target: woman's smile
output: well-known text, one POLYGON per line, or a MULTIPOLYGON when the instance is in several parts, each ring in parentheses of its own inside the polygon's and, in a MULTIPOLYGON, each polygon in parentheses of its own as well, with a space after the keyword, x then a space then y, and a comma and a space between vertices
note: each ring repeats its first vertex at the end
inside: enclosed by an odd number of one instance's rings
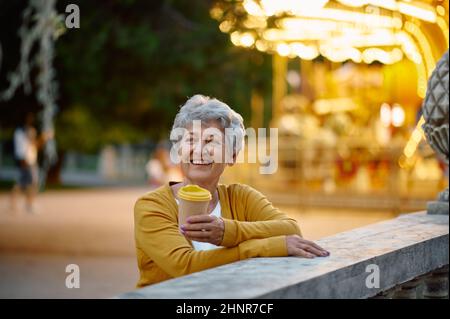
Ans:
POLYGON ((191 165, 198 166, 210 166, 214 163, 212 162, 197 161, 191 160, 190 163, 191 165))

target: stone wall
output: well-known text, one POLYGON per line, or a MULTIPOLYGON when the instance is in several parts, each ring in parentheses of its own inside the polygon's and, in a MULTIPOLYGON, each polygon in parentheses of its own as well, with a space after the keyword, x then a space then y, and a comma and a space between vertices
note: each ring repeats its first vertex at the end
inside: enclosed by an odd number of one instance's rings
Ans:
POLYGON ((449 224, 448 215, 431 215, 422 212, 402 215, 398 218, 356 229, 319 240, 318 244, 330 251, 332 255, 325 258, 305 259, 292 257, 276 258, 254 258, 191 274, 120 295, 119 298, 141 298, 182 299, 210 298, 214 299, 281 298, 418 298, 448 298, 449 224))

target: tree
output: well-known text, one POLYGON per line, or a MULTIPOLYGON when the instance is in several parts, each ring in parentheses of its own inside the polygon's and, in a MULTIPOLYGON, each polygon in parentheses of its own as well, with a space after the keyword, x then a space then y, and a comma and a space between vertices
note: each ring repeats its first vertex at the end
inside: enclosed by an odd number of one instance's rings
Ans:
MULTIPOLYGON (((148 139, 156 140, 166 136, 179 106, 190 96, 198 93, 214 96, 226 102, 249 120, 250 114, 250 97, 252 90, 256 89, 266 96, 271 96, 271 57, 257 51, 234 47, 227 36, 219 31, 217 22, 210 17, 209 11, 214 2, 201 0, 184 1, 180 0, 133 0, 75 1, 57 1, 58 12, 64 13, 66 5, 73 3, 79 5, 81 16, 79 29, 69 29, 57 40, 55 63, 59 85, 59 111, 56 117, 56 135, 59 148, 64 151, 69 149, 87 152, 97 151, 102 145, 109 143, 136 142, 148 139)), ((4 88, 6 71, 10 70, 17 62, 18 43, 14 34, 20 24, 20 14, 27 1, 0 2, 0 11, 10 19, 0 19, 1 35, 5 64, 1 74, 0 90, 4 88)), ((23 104, 33 105, 34 110, 40 109, 36 101, 22 92, 7 105, 0 105, 1 125, 5 130, 17 124, 17 111, 24 113, 26 109, 23 104)))
MULTIPOLYGON (((79 122, 70 124, 71 118, 61 115, 59 120, 61 134, 65 125, 79 125, 81 130, 87 123, 92 128, 83 139, 87 141, 94 138, 95 142, 86 142, 87 149, 93 149, 105 143, 136 141, 146 138, 156 139, 166 137, 174 116, 187 97, 199 93, 215 96, 225 101, 249 118, 250 91, 255 87, 270 93, 270 58, 258 52, 234 47, 230 42, 228 35, 220 33, 216 21, 210 18, 209 11, 212 3, 207 1, 155 1, 112 0, 103 2, 79 1, 81 13, 81 28, 68 31, 57 44, 57 67, 61 81, 61 111, 80 115, 79 122), (81 118, 91 122, 84 123, 81 118)), ((75 126, 71 131, 79 136, 80 132, 75 126)))

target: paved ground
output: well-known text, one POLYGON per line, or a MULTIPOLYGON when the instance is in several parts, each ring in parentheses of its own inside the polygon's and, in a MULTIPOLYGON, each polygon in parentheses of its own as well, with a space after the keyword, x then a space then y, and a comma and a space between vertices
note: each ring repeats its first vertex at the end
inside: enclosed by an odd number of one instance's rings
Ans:
MULTIPOLYGON (((38 202, 39 215, 29 215, 25 213, 10 214, 7 194, 0 194, 0 298, 109 298, 133 288, 138 276, 134 254, 133 227, 133 204, 137 197, 147 191, 142 188, 107 189, 64 191, 49 191, 40 195, 38 202), (65 267, 69 264, 78 264, 80 268, 81 287, 77 289, 66 289, 65 284, 65 267)), ((299 221, 305 237, 316 239, 360 226, 395 217, 393 213, 386 211, 365 211, 350 209, 299 208, 291 206, 277 205, 299 221)))
POLYGON ((138 277, 135 259, 133 256, 86 256, 51 254, 5 253, 0 256, 0 298, 110 298, 123 292, 133 290, 138 277), (65 267, 70 264, 75 264, 79 266, 80 274, 80 287, 69 289, 65 286, 66 278, 70 274, 65 267))

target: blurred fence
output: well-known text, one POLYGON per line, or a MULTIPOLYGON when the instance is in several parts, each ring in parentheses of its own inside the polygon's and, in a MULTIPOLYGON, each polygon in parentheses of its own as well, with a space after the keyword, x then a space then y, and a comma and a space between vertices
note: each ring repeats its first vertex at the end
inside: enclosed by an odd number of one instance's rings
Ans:
MULTIPOLYGON (((132 145, 125 144, 117 146, 106 146, 98 154, 85 154, 77 152, 68 152, 64 153, 60 176, 62 184, 68 185, 87 186, 122 185, 127 184, 142 184, 146 182, 147 178, 145 166, 150 157, 152 146, 132 145)), ((12 152, 2 152, 0 155, 0 180, 14 180, 16 171, 12 152)))
MULTIPOLYGON (((264 164, 259 162, 251 164, 247 162, 238 164, 225 171, 221 182, 228 183, 242 182, 251 185, 270 195, 272 201, 295 205, 336 207, 383 208, 398 211, 425 209, 427 200, 435 198, 438 192, 448 185, 447 173, 432 153, 418 158, 416 165, 410 168, 401 168, 397 162, 404 148, 395 145, 380 147, 370 143, 356 143, 352 141, 342 141, 331 146, 318 142, 308 142, 295 137, 280 137, 278 145, 277 169, 274 174, 264 175, 259 170, 264 164)), ((104 147, 98 154, 89 155, 73 152, 65 152, 61 173, 62 184, 86 186, 145 184, 147 179, 146 166, 154 147, 153 145, 120 145, 104 147)), ((15 171, 12 152, 0 152, 0 180, 13 180, 15 171)), ((256 154, 249 154, 256 149, 248 147, 244 151, 246 159, 256 154)))

